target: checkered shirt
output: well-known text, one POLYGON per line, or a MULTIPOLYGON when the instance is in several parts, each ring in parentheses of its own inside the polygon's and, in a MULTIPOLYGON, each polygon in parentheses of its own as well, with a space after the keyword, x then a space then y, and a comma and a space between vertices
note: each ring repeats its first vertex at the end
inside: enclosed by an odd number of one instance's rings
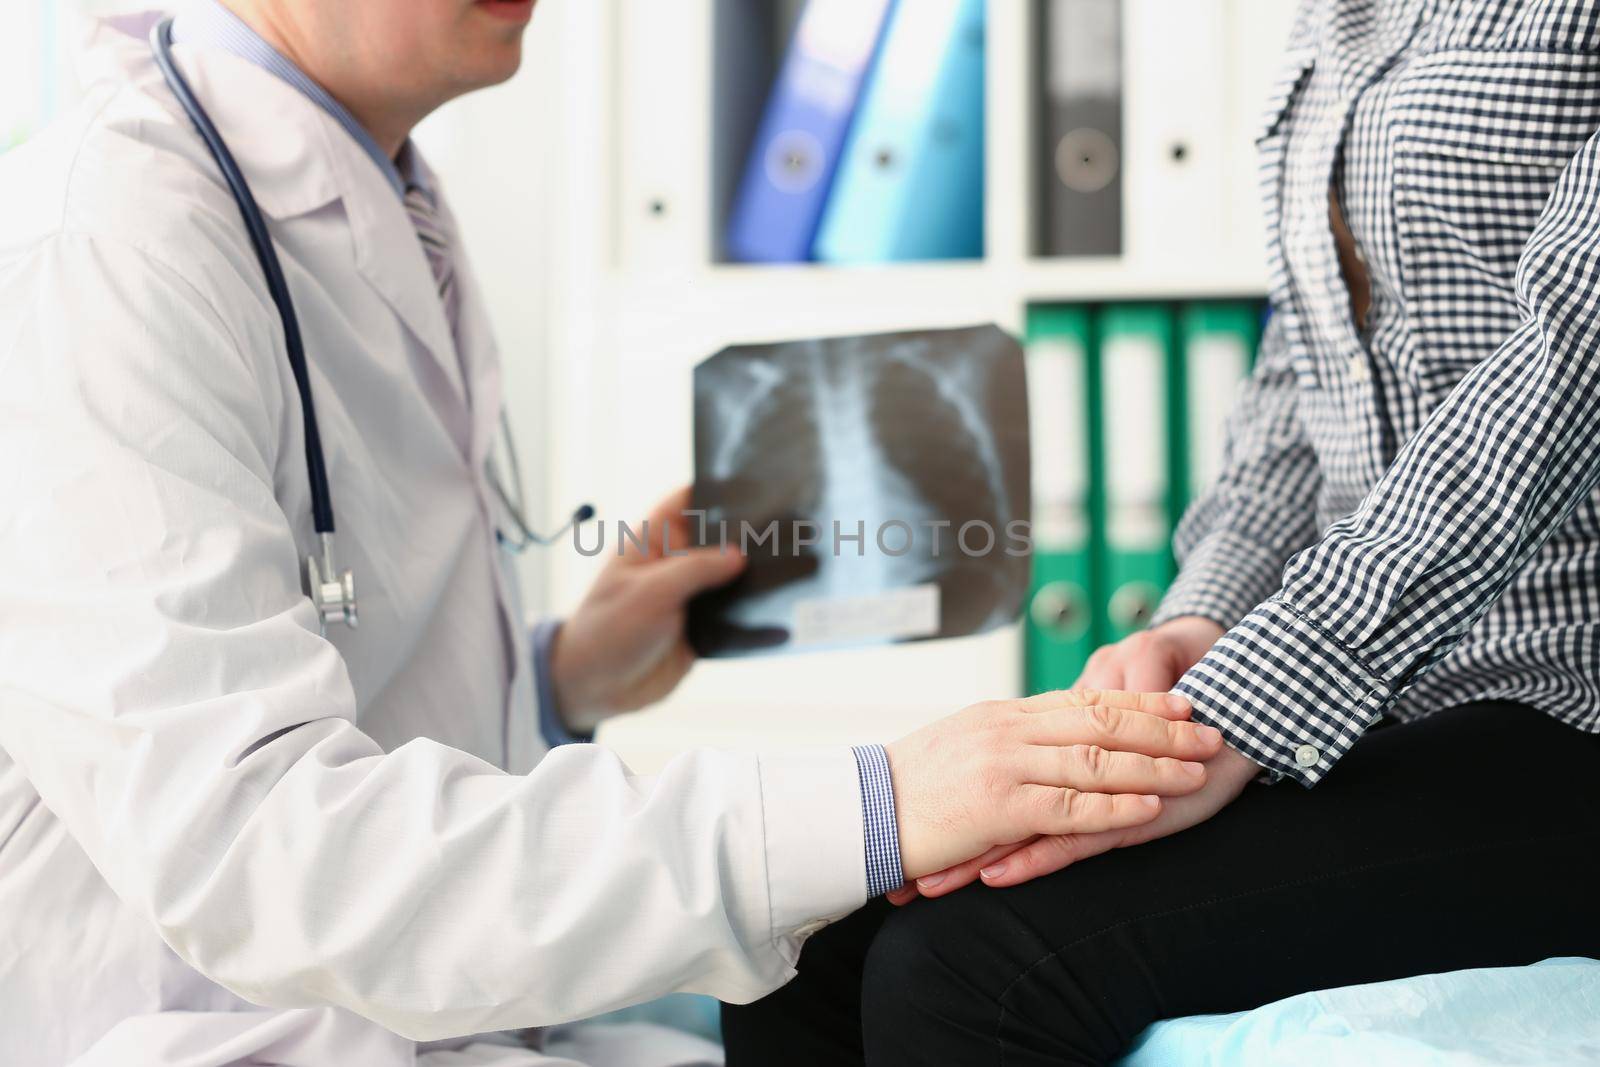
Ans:
POLYGON ((1257 366, 1231 416, 1225 470, 1181 522, 1175 546, 1183 566, 1155 621, 1197 613, 1232 629, 1176 686, 1233 745, 1274 775, 1314 785, 1383 712, 1410 719, 1485 698, 1521 702, 1588 731, 1600 731, 1600 183, 1600 4, 1551 0, 1305 0, 1257 142, 1269 229, 1271 318, 1257 366), (1367 324, 1355 326, 1329 223, 1329 189, 1337 195, 1372 283, 1367 324))

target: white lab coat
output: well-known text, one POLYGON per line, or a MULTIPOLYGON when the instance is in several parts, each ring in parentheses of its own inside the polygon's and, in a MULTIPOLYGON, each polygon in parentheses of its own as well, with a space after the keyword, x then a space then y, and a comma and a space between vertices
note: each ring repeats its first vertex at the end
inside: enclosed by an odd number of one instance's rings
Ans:
MULTIPOLYGON (((680 989, 747 1001, 786 981, 805 935, 863 902, 865 884, 858 774, 848 749, 763 756, 698 752, 645 779, 596 745, 543 752, 513 581, 494 539, 483 468, 501 398, 497 356, 468 270, 459 361, 423 254, 393 188, 332 118, 270 74, 226 53, 177 48, 178 60, 247 174, 274 233, 305 336, 345 562, 357 575, 362 626, 319 636, 300 570, 313 544, 300 415, 278 320, 228 190, 152 63, 142 18, 100 27, 92 92, 74 115, 0 162, 0 899, 0 1064, 411 1064, 416 1040, 559 1023, 680 989)), ((494 1063, 553 1062, 500 1049, 494 1063)))

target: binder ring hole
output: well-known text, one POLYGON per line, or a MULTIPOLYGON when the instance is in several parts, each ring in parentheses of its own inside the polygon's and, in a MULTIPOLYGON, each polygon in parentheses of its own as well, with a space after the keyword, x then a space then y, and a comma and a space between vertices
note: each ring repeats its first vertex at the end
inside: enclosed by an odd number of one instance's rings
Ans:
POLYGON ((1077 640, 1087 633, 1090 619, 1087 597, 1080 586, 1064 581, 1054 581, 1041 586, 1034 595, 1030 608, 1030 613, 1035 624, 1043 631, 1058 640, 1067 641, 1077 640))
POLYGON ((818 138, 806 131, 792 130, 775 137, 767 149, 764 164, 768 179, 778 189, 789 194, 800 194, 810 189, 822 177, 822 161, 826 151, 818 138))
POLYGON ((1116 144, 1106 133, 1091 127, 1082 127, 1070 131, 1062 136, 1056 147, 1054 162, 1059 178, 1068 188, 1081 193, 1093 193, 1107 187, 1115 177, 1119 166, 1119 156, 1116 144))
POLYGON ((1117 589, 1113 594, 1108 605, 1108 616, 1115 627, 1126 630, 1141 629, 1150 621, 1161 599, 1161 591, 1154 585, 1141 581, 1131 581, 1117 589))

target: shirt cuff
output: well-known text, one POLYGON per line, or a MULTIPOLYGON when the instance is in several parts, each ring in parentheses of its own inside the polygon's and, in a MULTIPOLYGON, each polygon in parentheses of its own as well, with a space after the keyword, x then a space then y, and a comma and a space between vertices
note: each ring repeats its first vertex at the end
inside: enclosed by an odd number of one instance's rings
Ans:
POLYGON ((1362 661, 1304 613, 1279 597, 1259 606, 1221 638, 1173 689, 1191 700, 1193 721, 1217 727, 1233 748, 1262 766, 1273 781, 1288 775, 1308 787, 1319 781, 1390 704, 1394 694, 1362 661))
POLYGON ((884 747, 880 744, 853 747, 858 771, 863 821, 867 895, 871 899, 904 885, 904 876, 898 838, 898 825, 889 765, 884 747))
POLYGON ((554 641, 562 623, 560 619, 546 619, 535 625, 532 637, 536 697, 540 731, 548 746, 552 748, 567 744, 591 742, 592 735, 575 734, 568 729, 560 714, 555 695, 550 665, 550 656, 554 641))
POLYGON ((1152 619, 1152 627, 1183 615, 1209 618, 1223 628, 1233 627, 1252 609, 1280 589, 1285 560, 1276 553, 1229 530, 1211 531, 1184 553, 1180 569, 1152 619))
POLYGON ((849 751, 843 748, 803 749, 759 754, 761 793, 766 835, 766 863, 771 933, 792 963, 805 939, 828 923, 861 907, 866 902, 861 803, 858 789, 859 773, 849 751))

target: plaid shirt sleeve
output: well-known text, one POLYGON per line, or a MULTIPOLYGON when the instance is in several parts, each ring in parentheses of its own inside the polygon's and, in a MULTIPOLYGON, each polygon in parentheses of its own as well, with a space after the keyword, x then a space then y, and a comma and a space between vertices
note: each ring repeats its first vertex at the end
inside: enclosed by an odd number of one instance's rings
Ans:
POLYGON ((1154 617, 1154 625, 1186 614, 1207 617, 1223 627, 1232 626, 1279 588, 1287 559, 1315 541, 1316 497, 1320 480, 1318 464, 1296 413, 1297 388, 1291 361, 1285 310, 1274 315, 1267 325, 1255 371, 1243 387, 1228 421, 1223 471, 1215 484, 1188 509, 1176 533, 1174 547, 1182 567, 1154 617))
POLYGON ((1218 726, 1233 746, 1271 772, 1313 786, 1408 684, 1444 657, 1496 600, 1522 567, 1600 481, 1600 185, 1600 138, 1594 138, 1568 163, 1520 256, 1515 283, 1524 321, 1494 353, 1471 370, 1426 419, 1358 509, 1330 527, 1320 542, 1289 561, 1280 590, 1235 626, 1175 687, 1193 701, 1195 720, 1218 726))

